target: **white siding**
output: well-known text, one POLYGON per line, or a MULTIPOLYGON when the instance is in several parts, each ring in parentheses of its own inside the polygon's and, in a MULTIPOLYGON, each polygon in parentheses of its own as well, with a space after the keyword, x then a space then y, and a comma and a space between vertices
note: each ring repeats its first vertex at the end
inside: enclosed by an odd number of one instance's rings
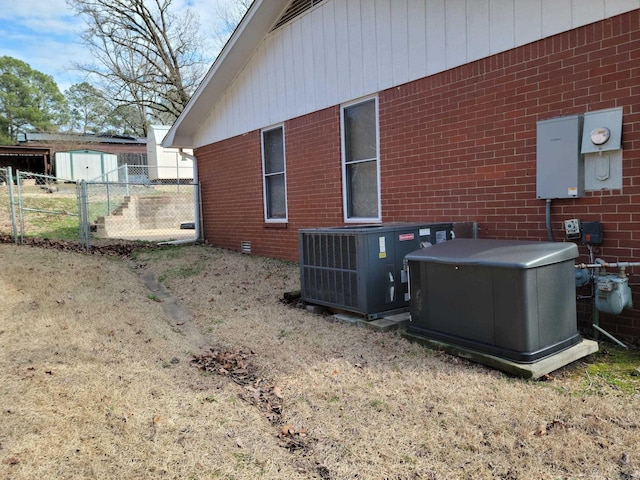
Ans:
POLYGON ((195 147, 204 145, 361 97, 531 42, 635 9, 640 8, 640 0, 326 0, 299 17, 268 35, 216 105, 195 136, 195 147))
POLYGON ((445 0, 435 0, 426 2, 426 21, 427 49, 427 76, 442 71, 446 70, 446 52, 444 46, 446 42, 446 28, 444 23, 445 9, 445 0))
POLYGON ((377 81, 378 85, 392 85, 392 52, 391 47, 392 43, 391 16, 391 11, 390 0, 376 0, 374 4, 376 21, 374 29, 376 37, 376 49, 375 68, 370 69, 372 74, 377 73, 377 81))
POLYGON ((467 23, 466 28, 467 34, 466 61, 470 61, 486 57, 491 55, 490 44, 490 4, 489 0, 476 0, 467 4, 467 23))
MULTIPOLYGON (((450 69, 466 63, 467 29, 466 0, 445 0, 445 14, 443 19, 439 19, 444 23, 445 29, 445 43, 444 47, 446 58, 446 68, 450 69)), ((471 3, 477 0, 468 0, 471 3)))
POLYGON ((543 38, 564 31, 572 29, 572 0, 542 0, 542 32, 543 38))
POLYGON ((329 7, 317 10, 322 12, 323 30, 323 36, 325 48, 324 51, 324 59, 325 63, 324 72, 324 77, 327 95, 327 103, 331 97, 329 92, 333 92, 333 96, 338 91, 338 87, 340 80, 340 76, 338 71, 336 53, 338 47, 336 35, 336 28, 333 4, 330 2, 329 7))
POLYGON ((394 85, 405 83, 409 80, 409 54, 408 31, 408 17, 407 4, 406 0, 394 0, 391 12, 391 48, 392 52, 391 56, 393 61, 392 67, 393 71, 392 80, 394 85))
MULTIPOLYGON (((300 114, 305 110, 305 102, 308 97, 305 93, 305 70, 304 72, 305 61, 303 51, 301 22, 294 22, 290 29, 292 37, 291 40, 293 44, 293 56, 289 61, 293 64, 294 72, 294 88, 288 94, 295 98, 295 102, 291 111, 293 115, 300 114)), ((265 122, 259 128, 269 125, 276 122, 265 122)))
POLYGON ((408 55, 409 78, 418 78, 427 71, 427 55, 426 18, 426 6, 424 1, 420 0, 408 0, 408 17, 407 36, 409 48, 408 55))
MULTIPOLYGON (((362 45, 363 73, 363 87, 364 91, 376 91, 378 86, 377 65, 377 59, 376 30, 373 28, 363 28, 362 33, 362 45)), ((362 8, 363 25, 376 25, 375 12, 376 10, 371 8, 362 8)))
MULTIPOLYGON (((350 0, 346 2, 347 4, 347 20, 346 27, 348 35, 348 43, 344 46, 347 54, 346 59, 349 74, 346 80, 349 85, 349 97, 354 98, 359 97, 364 90, 364 71, 365 65, 363 59, 362 28, 362 17, 360 5, 360 0, 350 0)), ((364 8, 368 7, 365 2, 364 8)))
POLYGON ((578 25, 585 25, 596 21, 600 18, 604 18, 605 14, 604 5, 602 1, 598 0, 572 0, 572 9, 573 13, 572 18, 573 24, 578 25))
POLYGON ((510 49, 515 43, 515 32, 514 11, 515 7, 512 0, 492 0, 490 3, 490 17, 489 32, 490 54, 493 54, 510 49))
MULTIPOLYGON (((313 71, 320 75, 313 83, 315 87, 315 102, 318 104, 326 104, 328 95, 326 82, 324 77, 326 70, 325 66, 326 62, 325 58, 327 53, 325 49, 315 49, 313 52, 313 71)), ((312 45, 324 45, 324 35, 322 10, 314 10, 309 17, 312 19, 311 32, 312 45)))

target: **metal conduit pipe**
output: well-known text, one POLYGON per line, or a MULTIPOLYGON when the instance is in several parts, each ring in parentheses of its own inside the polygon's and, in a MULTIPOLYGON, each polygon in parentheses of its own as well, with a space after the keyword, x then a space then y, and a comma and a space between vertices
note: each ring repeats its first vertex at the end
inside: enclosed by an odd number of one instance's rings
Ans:
POLYGON ((596 263, 590 264, 580 263, 582 264, 575 264, 575 268, 583 269, 590 268, 615 268, 624 269, 632 267, 640 267, 640 262, 616 262, 610 263, 603 261, 600 259, 596 259, 596 263))
POLYGON ((552 228, 551 221, 551 206, 552 200, 550 199, 546 199, 546 226, 549 238, 550 241, 555 242, 555 240, 552 228))

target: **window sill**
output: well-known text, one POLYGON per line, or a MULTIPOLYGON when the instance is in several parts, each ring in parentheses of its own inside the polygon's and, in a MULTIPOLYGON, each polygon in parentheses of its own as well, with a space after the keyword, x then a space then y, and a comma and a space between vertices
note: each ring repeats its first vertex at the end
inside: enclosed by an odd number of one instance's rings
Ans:
POLYGON ((284 221, 286 222, 267 222, 264 224, 264 228, 271 229, 287 229, 288 227, 288 222, 284 221))

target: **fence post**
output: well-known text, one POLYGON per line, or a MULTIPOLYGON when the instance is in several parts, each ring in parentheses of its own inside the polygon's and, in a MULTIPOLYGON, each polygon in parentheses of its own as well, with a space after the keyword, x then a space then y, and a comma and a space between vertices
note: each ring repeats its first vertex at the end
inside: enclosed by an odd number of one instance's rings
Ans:
POLYGON ((126 194, 128 196, 130 195, 129 188, 129 179, 128 164, 125 164, 124 167, 125 176, 126 194))
POLYGON ((21 186, 22 183, 21 178, 21 174, 20 170, 16 170, 16 179, 18 198, 19 221, 20 225, 20 243, 24 245, 24 221, 23 202, 21 186))
POLYGON ((88 209, 88 203, 87 184, 85 180, 81 180, 77 185, 79 220, 79 240, 80 244, 84 244, 85 249, 89 251, 91 247, 90 236, 89 214, 88 209))
POLYGON ((176 155, 176 168, 177 188, 177 192, 179 195, 180 191, 180 161, 182 157, 181 153, 179 151, 176 155))
POLYGON ((18 244, 17 227, 16 217, 15 210, 15 202, 14 197, 13 182, 12 167, 8 166, 6 169, 7 180, 7 184, 9 191, 9 203, 10 213, 12 225, 12 235, 14 243, 18 244))

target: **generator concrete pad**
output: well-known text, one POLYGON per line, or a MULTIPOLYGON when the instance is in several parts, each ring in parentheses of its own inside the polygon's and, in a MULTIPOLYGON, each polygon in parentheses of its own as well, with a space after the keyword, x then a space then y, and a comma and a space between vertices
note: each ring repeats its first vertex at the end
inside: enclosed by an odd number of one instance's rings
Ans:
POLYGON ((381 331, 384 332, 398 329, 398 323, 386 318, 382 318, 367 322, 363 324, 366 328, 377 331, 381 331))
POLYGON ((365 327, 373 330, 386 332, 387 331, 396 330, 400 328, 404 328, 408 322, 410 317, 408 312, 402 313, 383 317, 383 318, 374 320, 364 323, 365 327))
POLYGON ((393 322, 399 327, 397 328, 403 328, 410 320, 410 316, 409 312, 405 312, 403 313, 399 313, 394 315, 386 316, 384 318, 393 322))
POLYGON ((521 363, 501 358, 474 350, 459 346, 423 337, 415 334, 404 332, 402 337, 433 349, 441 350, 468 360, 488 366, 525 379, 537 379, 571 363, 598 351, 598 343, 592 340, 582 339, 578 344, 532 363, 521 363))

